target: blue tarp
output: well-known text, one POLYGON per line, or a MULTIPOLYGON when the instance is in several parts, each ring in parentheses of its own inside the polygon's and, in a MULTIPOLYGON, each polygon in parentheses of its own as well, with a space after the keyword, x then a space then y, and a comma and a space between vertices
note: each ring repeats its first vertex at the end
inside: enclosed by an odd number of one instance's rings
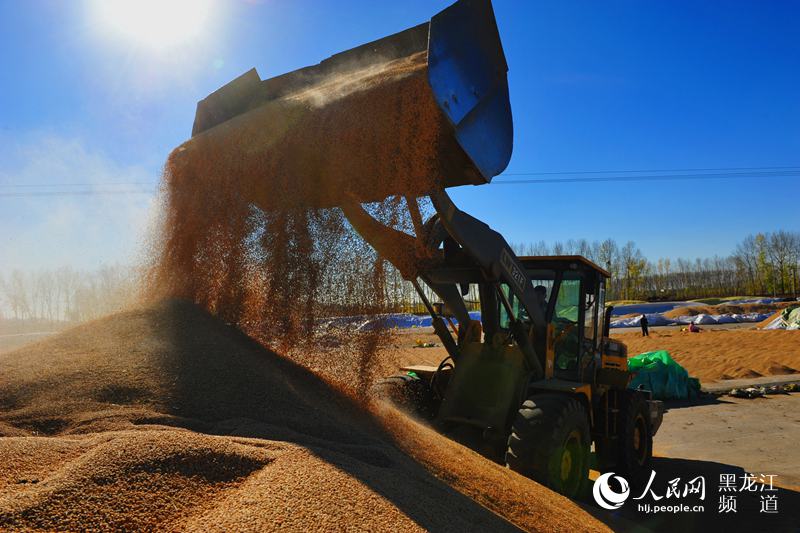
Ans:
MULTIPOLYGON (((419 327, 430 327, 432 324, 432 318, 428 315, 417 315, 405 313, 393 313, 389 314, 375 315, 370 316, 366 315, 342 317, 320 320, 320 325, 324 327, 331 327, 354 328, 360 330, 370 330, 379 325, 383 327, 403 329, 419 327)), ((479 311, 468 312, 471 319, 480 321, 481 315, 479 311)), ((454 323, 459 323, 456 319, 452 318, 454 323)))
POLYGON ((656 302, 632 304, 628 304, 615 306, 612 312, 612 316, 617 316, 636 313, 638 314, 663 313, 679 307, 686 307, 700 304, 684 301, 678 301, 676 302, 656 302))
MULTIPOLYGON (((659 313, 646 314, 650 326, 680 325, 692 323, 700 325, 736 323, 761 322, 771 315, 767 313, 755 313, 710 315, 702 314, 691 316, 684 316, 673 318, 669 318, 659 313)), ((612 320, 610 324, 611 328, 640 327, 641 315, 627 318, 612 320)))

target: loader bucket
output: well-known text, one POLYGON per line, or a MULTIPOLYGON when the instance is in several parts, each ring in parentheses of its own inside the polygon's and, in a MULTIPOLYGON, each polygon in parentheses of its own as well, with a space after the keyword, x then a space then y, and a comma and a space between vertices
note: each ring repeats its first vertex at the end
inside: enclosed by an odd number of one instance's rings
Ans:
POLYGON ((277 204, 328 207, 354 201, 363 202, 379 201, 391 195, 422 196, 440 187, 485 184, 505 169, 511 155, 513 135, 506 74, 508 70, 490 0, 460 0, 423 24, 335 55, 317 64, 262 81, 254 68, 198 102, 191 139, 172 153, 172 165, 197 166, 196 171, 242 181, 243 191, 253 203, 267 210, 277 204))

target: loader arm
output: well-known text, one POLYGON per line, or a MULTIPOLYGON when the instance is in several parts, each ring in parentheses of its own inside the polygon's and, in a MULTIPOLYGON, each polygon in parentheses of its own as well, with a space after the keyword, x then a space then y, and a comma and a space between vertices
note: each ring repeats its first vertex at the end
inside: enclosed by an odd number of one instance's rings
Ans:
POLYGON ((542 307, 537 304, 531 279, 504 237, 484 223, 459 209, 443 188, 430 196, 439 217, 439 221, 449 234, 481 269, 487 281, 493 282, 499 299, 504 306, 511 321, 511 333, 525 356, 535 377, 543 377, 544 355, 546 344, 546 319, 542 307), (531 321, 531 327, 529 330, 519 316, 515 316, 506 296, 500 286, 501 282, 507 285, 509 289, 520 301, 531 321))
POLYGON ((420 277, 447 306, 459 322, 464 325, 470 321, 469 313, 457 288, 454 284, 438 283, 426 275, 425 264, 433 262, 429 252, 423 241, 425 236, 413 237, 403 232, 387 226, 376 220, 353 198, 347 202, 342 204, 341 209, 354 229, 385 259, 394 265, 405 279, 413 281, 415 289, 423 300, 429 313, 432 317, 434 329, 451 357, 455 360, 459 355, 456 341, 452 337, 443 318, 437 314, 425 296, 416 280, 420 277))
POLYGON ((448 233, 475 261, 483 270, 488 280, 506 283, 510 289, 522 304, 536 329, 546 329, 546 323, 543 310, 536 302, 532 283, 525 270, 513 251, 501 234, 493 230, 486 224, 457 208, 444 189, 430 196, 441 221, 448 233))
MULTIPOLYGON (((428 229, 436 235, 419 235, 415 238, 405 233, 386 226, 371 217, 364 208, 355 201, 342 205, 343 212, 356 230, 374 249, 397 268, 404 278, 413 282, 433 319, 436 332, 453 358, 458 359, 458 348, 449 332, 420 289, 416 281, 419 277, 438 295, 461 324, 469 324, 470 318, 456 282, 444 283, 435 275, 435 271, 448 263, 447 238, 458 245, 460 262, 479 268, 482 280, 494 287, 497 298, 505 308, 511 320, 511 334, 523 353, 535 377, 543 377, 546 319, 542 308, 536 301, 532 283, 525 270, 504 238, 486 224, 457 208, 443 188, 430 196, 438 217, 438 223, 428 229), (530 320, 530 326, 515 314, 500 284, 505 284, 523 306, 530 320), (444 243, 445 250, 437 256, 437 248, 444 243), (408 258, 416 258, 411 263, 408 258)), ((459 344, 467 328, 459 328, 459 344)))

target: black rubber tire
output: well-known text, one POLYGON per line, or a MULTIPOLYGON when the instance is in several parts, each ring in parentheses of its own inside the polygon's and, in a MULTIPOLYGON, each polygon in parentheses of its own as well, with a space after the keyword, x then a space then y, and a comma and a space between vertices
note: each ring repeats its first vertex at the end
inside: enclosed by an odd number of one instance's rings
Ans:
POLYGON ((599 440, 594 441, 594 447, 595 463, 592 467, 602 473, 612 472, 612 471, 616 473, 615 469, 616 461, 614 454, 615 450, 615 446, 610 443, 606 444, 599 440))
POLYGON ((588 482, 590 450, 590 430, 587 412, 579 400, 571 396, 558 394, 537 394, 525 401, 519 410, 509 437, 505 460, 508 467, 570 498, 582 497, 588 482))
POLYGON ((420 378, 403 374, 391 376, 380 380, 374 385, 371 392, 373 397, 390 402, 402 410, 426 418, 431 418, 435 415, 434 404, 431 391, 427 383, 420 378))
POLYGON ((645 396, 637 391, 628 390, 621 393, 618 417, 618 428, 619 432, 616 439, 610 441, 605 445, 599 441, 594 444, 600 472, 608 472, 612 471, 626 478, 632 483, 642 482, 650 474, 652 457, 652 434, 650 416, 645 396))
POLYGON ((632 481, 641 481, 650 474, 652 458, 652 436, 650 416, 648 406, 644 395, 635 391, 626 391, 625 400, 621 406, 619 417, 621 430, 615 455, 617 472, 632 481))

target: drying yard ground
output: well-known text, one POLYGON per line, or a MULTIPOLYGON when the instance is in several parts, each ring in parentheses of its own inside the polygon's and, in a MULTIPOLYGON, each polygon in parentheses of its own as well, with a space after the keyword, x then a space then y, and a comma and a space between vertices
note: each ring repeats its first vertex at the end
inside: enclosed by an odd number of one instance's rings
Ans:
MULTIPOLYGON (((644 530, 709 530, 712 524, 730 530, 791 530, 800 522, 797 486, 798 395, 746 401, 723 398, 697 406, 671 406, 656 441, 658 481, 704 475, 709 483, 705 514, 643 515, 627 504, 620 512, 604 512, 590 500, 574 503, 484 458, 387 407, 358 400, 191 305, 174 301, 97 320, 0 356, 0 530, 156 529, 209 531, 308 530, 561 531, 644 530), (740 513, 734 517, 718 515, 716 485, 720 474, 746 471, 776 475, 781 512, 767 518, 757 512, 758 495, 740 499, 740 513)), ((417 339, 436 342, 429 329, 401 332, 395 339, 395 362, 439 363, 442 348, 413 348, 417 339)), ((782 332, 766 332, 758 339, 764 352, 781 345, 786 351, 762 357, 796 369, 800 335, 789 337, 782 332)), ((702 373, 702 357, 693 356, 690 346, 706 334, 686 335, 677 345, 688 351, 677 358, 695 373, 702 373)), ((759 334, 763 332, 716 332, 718 344, 727 342, 722 335, 759 334)), ((644 341, 658 347, 659 336, 644 341)), ((741 338, 728 344, 748 346, 741 338)))
POLYGON ((755 399, 743 399, 724 396, 692 406, 674 406, 666 413, 663 424, 655 441, 655 454, 665 457, 675 457, 687 460, 712 462, 735 466, 756 474, 775 474, 774 482, 782 487, 800 492, 800 452, 797 447, 800 440, 800 394, 772 395, 755 399))
MULTIPOLYGON (((636 503, 629 499, 618 516, 595 511, 595 515, 617 531, 735 531, 796 532, 800 523, 800 471, 797 467, 800 457, 797 444, 800 440, 800 394, 770 396, 753 400, 739 399, 724 396, 690 405, 672 403, 665 414, 663 423, 654 441, 655 453, 653 468, 656 473, 653 486, 661 500, 657 502, 648 497, 641 501, 670 505, 686 503, 686 499, 665 497, 669 480, 679 479, 679 487, 701 475, 705 481, 706 498, 702 502, 703 512, 659 513, 645 513, 630 504, 636 503), (762 498, 775 496, 778 512, 769 515, 762 512, 762 498), (720 512, 720 496, 735 497, 737 511, 720 512), (757 482, 748 490, 740 492, 747 479, 769 481, 772 474, 773 490, 764 492, 767 487, 757 482), (722 476, 735 479, 735 493, 719 488, 722 476)), ((632 490, 632 497, 638 497, 645 489, 640 485, 632 490)))

